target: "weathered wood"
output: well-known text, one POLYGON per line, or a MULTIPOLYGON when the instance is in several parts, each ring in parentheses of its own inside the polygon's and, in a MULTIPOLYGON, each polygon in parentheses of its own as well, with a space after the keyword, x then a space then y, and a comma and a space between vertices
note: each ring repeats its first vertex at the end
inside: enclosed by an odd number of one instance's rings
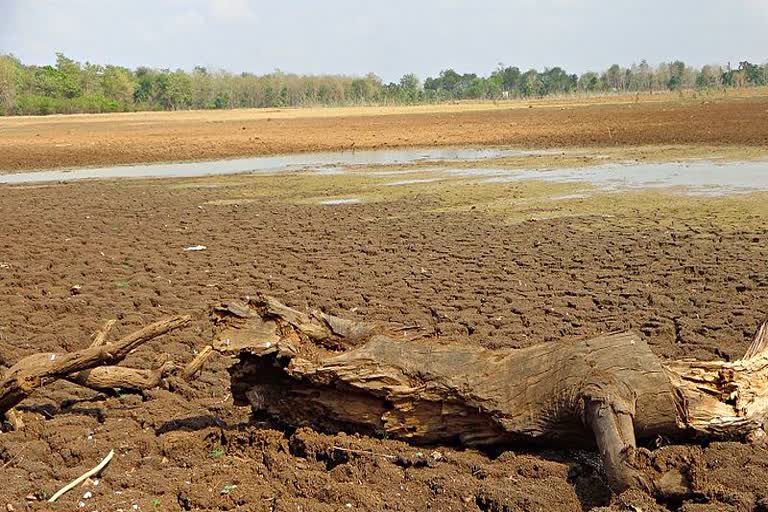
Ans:
POLYGON ((117 321, 116 319, 107 320, 100 330, 95 333, 93 340, 90 347, 95 347, 103 345, 107 343, 107 340, 110 333, 117 321))
POLYGON ((182 372, 182 376, 184 380, 189 381, 199 375, 208 359, 214 354, 213 346, 207 345, 196 355, 196 357, 185 366, 182 372))
MULTIPOLYGON (((98 367, 114 365, 122 360, 134 350, 143 344, 155 338, 184 326, 192 320, 190 316, 179 316, 157 322, 135 332, 113 343, 104 343, 97 338, 100 343, 81 350, 63 354, 51 353, 39 353, 23 358, 4 373, 0 382, 0 415, 11 409, 32 393, 36 389, 58 379, 98 367)), ((90 373, 85 380, 94 378, 90 373)))
POLYGON ((637 438, 651 438, 664 435, 738 437, 761 425, 768 407, 768 361, 764 328, 749 353, 751 358, 732 363, 661 362, 640 337, 632 333, 613 334, 570 344, 544 344, 517 350, 488 350, 474 346, 441 343, 435 340, 405 340, 368 327, 319 313, 304 314, 281 305, 269 297, 238 306, 238 314, 219 308, 220 330, 214 345, 218 350, 238 355, 238 361, 231 369, 233 396, 237 402, 268 413, 293 426, 309 425, 324 431, 351 431, 394 437, 419 443, 458 442, 467 446, 515 443, 558 443, 569 446, 597 444, 613 489, 620 490, 633 486, 659 491, 659 483, 651 481, 631 466, 637 438), (348 347, 343 353, 317 348, 348 347), (353 338, 345 338, 344 332, 356 333, 353 338), (331 326, 344 324, 343 332, 331 326))
POLYGON ((685 427, 692 429, 696 434, 712 438, 731 438, 745 436, 762 427, 768 414, 768 322, 760 326, 745 356, 735 362, 702 362, 693 360, 683 361, 667 361, 664 365, 678 396, 679 415, 683 420, 685 427))
POLYGON ((78 372, 64 377, 67 381, 99 391, 109 391, 119 389, 137 391, 142 391, 159 387, 164 379, 178 370, 178 366, 172 362, 168 361, 155 369, 138 369, 115 366, 104 366, 78 372))

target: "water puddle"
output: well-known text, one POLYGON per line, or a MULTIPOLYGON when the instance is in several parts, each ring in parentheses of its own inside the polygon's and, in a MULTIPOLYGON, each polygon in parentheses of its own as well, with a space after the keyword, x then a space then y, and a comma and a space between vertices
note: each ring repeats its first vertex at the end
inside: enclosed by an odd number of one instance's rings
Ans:
POLYGON ((29 172, 0 175, 0 184, 34 183, 56 181, 72 181, 90 179, 183 177, 194 177, 254 172, 282 172, 309 169, 315 172, 323 173, 323 167, 329 168, 326 174, 338 173, 341 167, 359 165, 384 165, 417 163, 425 161, 472 160, 559 153, 559 151, 528 151, 513 149, 487 148, 476 149, 466 148, 407 148, 401 149, 374 150, 295 154, 180 163, 150 164, 29 172))
POLYGON ((416 178, 412 179, 408 179, 390 182, 383 184, 386 186, 400 186, 416 184, 432 183, 442 180, 439 178, 416 178))
MULTIPOLYGON (((523 180, 534 180, 583 183, 603 191, 616 191, 638 189, 678 189, 690 195, 715 195, 768 190, 768 160, 732 162, 697 161, 657 163, 605 163, 589 167, 542 170, 514 170, 499 168, 460 168, 459 163, 508 157, 550 154, 562 154, 562 151, 527 151, 516 149, 484 148, 445 148, 409 149, 396 149, 296 154, 221 160, 216 161, 138 165, 31 172, 0 175, 0 184, 29 184, 90 179, 188 177, 196 177, 242 173, 275 173, 303 171, 317 176, 333 176, 341 174, 377 176, 391 176, 394 181, 387 182, 387 186, 401 186, 432 182, 456 178, 473 182, 500 183, 523 180), (412 169, 366 170, 366 166, 417 164, 434 161, 436 166, 422 166, 412 169)), ((320 204, 330 205, 351 204, 361 201, 356 198, 328 199, 320 204)), ((196 185, 216 187, 220 184, 196 185)))
POLYGON ((513 170, 489 169, 447 170, 453 175, 468 177, 482 177, 480 181, 488 183, 500 183, 524 180, 536 180, 558 182, 588 183, 604 191, 617 191, 639 189, 680 188, 687 194, 710 196, 761 191, 768 191, 768 160, 740 162, 717 162, 705 161, 635 164, 609 164, 592 167, 545 170, 513 170))
POLYGON ((563 195, 551 196, 547 198, 552 201, 563 201, 579 199, 584 199, 590 195, 586 192, 582 193, 568 194, 563 195))
POLYGON ((324 167, 318 167, 303 169, 306 171, 314 175, 327 176, 331 176, 347 174, 349 172, 342 167, 338 166, 326 166, 324 167))
POLYGON ((320 201, 320 205, 337 205, 356 204, 361 203, 361 199, 357 198, 338 198, 336 199, 331 199, 320 201))

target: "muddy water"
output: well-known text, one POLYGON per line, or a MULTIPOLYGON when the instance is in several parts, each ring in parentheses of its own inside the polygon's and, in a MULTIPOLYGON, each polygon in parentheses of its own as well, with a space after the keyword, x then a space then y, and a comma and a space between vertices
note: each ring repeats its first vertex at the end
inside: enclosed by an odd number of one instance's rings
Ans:
POLYGON ((542 170, 466 169, 444 171, 451 176, 472 177, 484 182, 507 182, 525 180, 534 180, 581 183, 595 187, 602 191, 616 191, 654 188, 677 189, 689 195, 718 195, 759 191, 768 191, 768 160, 721 162, 703 161, 654 163, 646 164, 608 164, 590 167, 542 170))
POLYGON ((654 188, 678 189, 686 194, 699 195, 715 195, 768 190, 768 160, 733 162, 696 161, 656 163, 610 163, 590 167, 541 170, 479 168, 471 169, 452 167, 451 162, 553 153, 558 151, 528 151, 493 148, 477 149, 430 148, 426 149, 403 149, 326 153, 311 153, 222 160, 216 161, 142 165, 33 172, 0 175, 0 184, 10 184, 138 177, 188 177, 255 172, 281 172, 304 171, 319 175, 333 175, 347 173, 350 166, 405 164, 434 161, 439 167, 427 169, 371 171, 372 176, 419 174, 387 183, 391 186, 423 184, 452 178, 462 178, 480 182, 506 182, 524 180, 535 180, 582 183, 602 191, 615 191, 654 188))
POLYGON ((545 154, 557 154, 557 151, 528 151, 494 148, 473 149, 467 148, 434 148, 377 150, 297 154, 178 163, 136 165, 30 172, 0 175, 0 183, 13 184, 58 181, 72 181, 86 179, 98 179, 156 177, 189 177, 232 174, 251 172, 279 172, 311 168, 320 173, 329 173, 338 172, 339 166, 405 164, 434 160, 453 160, 484 159, 545 154), (321 166, 333 166, 324 170, 321 166))

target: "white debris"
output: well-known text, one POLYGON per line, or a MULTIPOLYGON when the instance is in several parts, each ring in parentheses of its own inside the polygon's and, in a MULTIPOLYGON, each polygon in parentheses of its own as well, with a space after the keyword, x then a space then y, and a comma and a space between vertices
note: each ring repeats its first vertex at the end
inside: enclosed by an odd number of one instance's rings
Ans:
POLYGON ((83 499, 89 499, 93 497, 93 493, 90 491, 86 491, 83 495, 83 499))
POLYGON ((207 249, 207 247, 203 245, 194 245, 196 246, 191 246, 184 249, 185 252, 192 252, 203 251, 207 249))

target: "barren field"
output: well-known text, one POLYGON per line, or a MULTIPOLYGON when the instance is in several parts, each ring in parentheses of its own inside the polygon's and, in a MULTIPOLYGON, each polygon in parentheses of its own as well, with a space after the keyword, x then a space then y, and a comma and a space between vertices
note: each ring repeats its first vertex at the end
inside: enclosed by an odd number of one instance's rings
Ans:
POLYGON ((488 145, 518 146, 524 148, 663 145, 686 144, 768 146, 768 92, 763 89, 748 89, 738 92, 702 94, 613 97, 560 100, 544 100, 387 108, 373 107, 349 108, 175 112, 9 118, 0 118, 0 171, 147 162, 189 160, 295 152, 419 146, 488 145))
MULTIPOLYGON (((587 336, 628 329, 639 331, 661 358, 736 359, 743 354, 757 325, 768 316, 768 193, 695 198, 672 191, 576 194, 573 185, 541 182, 480 183, 467 180, 427 181, 428 170, 416 169, 419 181, 391 187, 392 176, 361 172, 338 175, 303 173, 155 180, 91 181, 73 184, 0 186, 0 368, 37 351, 66 351, 84 347, 106 318, 119 319, 118 335, 171 314, 194 313, 193 326, 138 350, 127 363, 152 368, 164 357, 185 363, 211 339, 210 307, 218 301, 266 292, 295 307, 318 306, 342 316, 420 326, 420 332, 489 347, 523 347, 544 342, 566 344, 587 336), (322 205, 322 201, 359 197, 359 204, 322 205), (205 252, 184 252, 185 246, 207 245, 205 252)), ((198 380, 177 389, 105 396, 60 381, 40 391, 20 406, 25 428, 0 434, 0 504, 14 510, 250 510, 283 511, 392 510, 494 511, 675 510, 687 512, 768 510, 768 452, 764 446, 735 443, 672 445, 662 438, 653 441, 653 465, 680 468, 696 476, 694 498, 660 503, 637 491, 611 497, 594 452, 554 447, 542 450, 521 446, 488 454, 449 446, 416 447, 392 440, 288 429, 231 404, 226 359, 213 359, 198 380), (117 455, 100 480, 74 489, 51 508, 44 499, 98 462, 112 448, 117 455), (420 451, 433 462, 423 467, 404 467, 388 456, 414 457, 420 451)), ((459 143, 599 147, 617 158, 671 154, 678 158, 716 154, 753 157, 768 140, 768 98, 741 98, 724 100, 504 109, 374 115, 279 118, 237 119, 172 121, 174 115, 146 114, 0 121, 0 168, 11 169, 210 157, 265 152, 340 148, 354 141, 356 146, 455 144, 459 143)))

